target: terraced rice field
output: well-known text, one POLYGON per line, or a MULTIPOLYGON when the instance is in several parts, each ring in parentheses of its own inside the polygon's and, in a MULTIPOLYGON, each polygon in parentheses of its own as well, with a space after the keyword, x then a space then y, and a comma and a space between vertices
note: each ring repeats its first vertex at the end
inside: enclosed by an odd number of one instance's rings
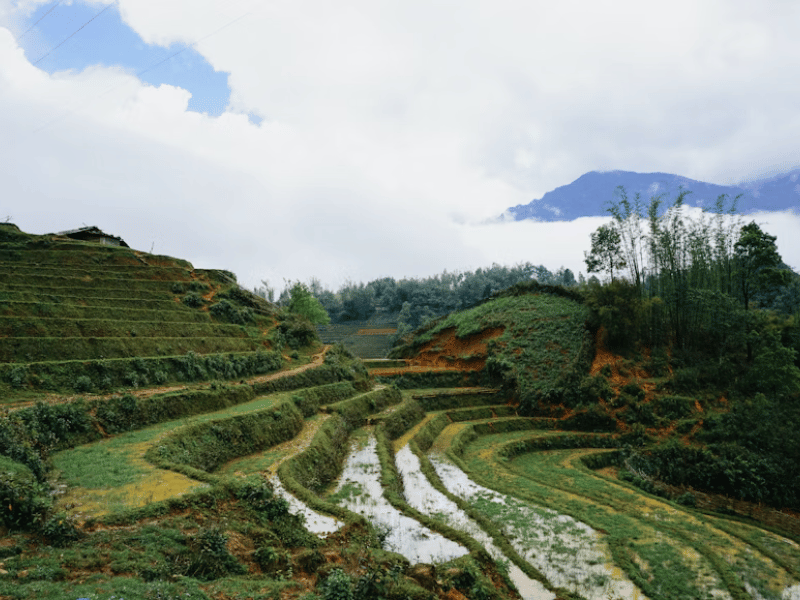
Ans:
POLYGON ((609 450, 596 447, 558 448, 566 433, 538 428, 543 423, 513 416, 513 407, 492 404, 484 394, 406 391, 401 405, 376 406, 369 421, 360 417, 345 435, 343 467, 332 481, 306 484, 302 500, 285 490, 298 484, 277 479, 279 469, 320 444, 335 419, 351 420, 350 412, 361 396, 335 404, 304 419, 300 432, 290 440, 251 455, 236 458, 200 479, 153 467, 143 455, 167 437, 194 425, 273 411, 291 399, 292 393, 274 394, 219 411, 124 434, 58 454, 55 459, 68 490, 61 500, 73 514, 86 517, 140 506, 201 489, 212 478, 261 475, 271 480, 279 493, 289 500, 291 511, 304 515, 308 529, 324 537, 360 515, 369 521, 387 550, 399 552, 412 562, 443 563, 463 555, 482 551, 505 568, 523 598, 646 599, 730 599, 798 600, 800 596, 800 546, 794 538, 734 519, 701 513, 652 496, 584 465, 584 457, 609 450), (451 405, 457 398, 460 408, 426 411, 424 418, 394 429, 393 442, 387 436, 391 419, 399 419, 414 395, 430 407, 451 405), (546 439, 552 449, 517 453, 520 444, 546 439))

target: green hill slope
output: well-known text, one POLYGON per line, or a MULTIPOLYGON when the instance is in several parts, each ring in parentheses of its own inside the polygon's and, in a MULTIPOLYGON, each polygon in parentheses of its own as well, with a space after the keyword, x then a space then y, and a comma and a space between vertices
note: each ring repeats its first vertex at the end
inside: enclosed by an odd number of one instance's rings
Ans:
POLYGON ((232 274, 224 271, 196 269, 185 260, 139 252, 126 247, 79 241, 57 235, 29 235, 6 223, 0 229, 0 396, 7 401, 30 392, 53 391, 96 392, 128 387, 212 378, 230 378, 272 370, 280 364, 281 342, 274 306, 238 287, 232 274))

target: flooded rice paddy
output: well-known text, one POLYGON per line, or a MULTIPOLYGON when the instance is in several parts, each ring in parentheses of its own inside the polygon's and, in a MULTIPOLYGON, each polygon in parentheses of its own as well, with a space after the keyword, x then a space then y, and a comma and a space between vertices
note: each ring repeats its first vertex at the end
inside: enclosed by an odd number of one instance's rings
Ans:
MULTIPOLYGON (((481 544, 496 561, 508 561, 507 557, 497 548, 489 535, 451 500, 432 486, 421 470, 418 458, 406 444, 395 455, 396 464, 403 481, 406 500, 412 507, 425 514, 436 517, 451 527, 466 533, 481 544)), ((532 579, 514 564, 509 562, 509 575, 524 600, 554 600, 555 594, 544 587, 540 582, 532 579)))
POLYGON ((411 562, 436 563, 445 562, 468 554, 467 549, 424 526, 414 519, 404 515, 395 508, 384 498, 380 475, 381 469, 377 453, 375 437, 370 436, 368 442, 361 447, 354 447, 348 456, 332 499, 336 499, 338 504, 369 519, 378 532, 384 549, 401 554, 411 562))
POLYGON ((439 477, 450 492, 467 500, 499 526, 517 552, 548 579, 555 586, 567 589, 589 599, 604 600, 611 598, 642 600, 647 597, 610 561, 610 551, 600 535, 586 524, 547 508, 536 506, 511 496, 505 495, 476 484, 460 469, 438 454, 429 457, 439 477))

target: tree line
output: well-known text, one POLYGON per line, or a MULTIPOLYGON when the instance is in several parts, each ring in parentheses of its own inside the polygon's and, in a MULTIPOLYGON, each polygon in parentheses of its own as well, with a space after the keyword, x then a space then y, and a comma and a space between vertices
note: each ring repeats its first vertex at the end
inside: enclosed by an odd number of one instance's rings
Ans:
POLYGON ((691 444, 673 438, 640 451, 637 467, 649 476, 677 485, 685 485, 782 507, 800 508, 800 438, 795 434, 800 426, 800 277, 783 262, 777 250, 776 238, 764 232, 756 222, 745 223, 736 212, 736 198, 719 196, 712 211, 690 217, 684 203, 687 193, 682 191, 667 207, 663 196, 654 196, 646 205, 638 195, 631 199, 621 187, 609 207, 612 221, 591 234, 591 250, 584 256, 588 271, 607 274, 607 284, 590 287, 586 296, 597 326, 605 329, 608 344, 617 352, 650 357, 646 365, 651 374, 664 376, 663 390, 721 402, 729 408, 706 414, 691 444))
POLYGON ((684 202, 688 192, 682 191, 664 211, 665 197, 654 195, 646 206, 638 193, 632 200, 621 186, 608 209, 613 218, 610 224, 602 226, 591 235, 591 250, 584 256, 588 272, 607 273, 611 280, 605 291, 595 295, 593 302, 607 329, 611 345, 641 344, 651 347, 668 346, 683 351, 713 351, 720 360, 735 347, 746 349, 748 362, 753 360, 754 345, 751 334, 766 314, 752 311, 756 307, 772 310, 788 316, 797 312, 800 299, 800 279, 781 259, 776 246, 776 238, 766 233, 754 222, 744 224, 736 212, 736 199, 723 195, 717 198, 713 210, 696 217, 687 216, 684 202))
MULTIPOLYGON (((584 281, 581 274, 577 280, 572 271, 563 267, 554 272, 541 265, 536 266, 527 262, 512 267, 497 265, 472 271, 443 273, 424 278, 405 278, 398 280, 391 277, 384 277, 365 283, 347 282, 336 291, 328 290, 315 278, 306 283, 295 282, 287 285, 276 300, 274 291, 265 280, 255 293, 282 306, 298 305, 296 298, 303 298, 301 305, 307 305, 309 296, 315 299, 334 324, 368 319, 377 313, 396 316, 402 332, 410 331, 439 316, 470 307, 499 291, 521 282, 534 280, 551 285, 576 286, 584 281)), ((324 319, 315 308, 313 322, 324 323, 324 319)))

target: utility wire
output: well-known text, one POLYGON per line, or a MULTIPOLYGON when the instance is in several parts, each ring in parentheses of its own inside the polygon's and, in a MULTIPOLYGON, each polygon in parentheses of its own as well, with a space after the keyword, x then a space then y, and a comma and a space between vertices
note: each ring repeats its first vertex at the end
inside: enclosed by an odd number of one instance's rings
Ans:
POLYGON ((26 35, 40 22, 47 16, 56 8, 61 4, 61 0, 52 7, 46 12, 22 34, 17 38, 17 43, 26 35))
POLYGON ((116 1, 113 3, 108 5, 104 8, 75 31, 67 37, 32 64, 33 66, 37 65, 45 58, 71 38, 78 33, 90 23, 98 17, 112 6, 113 6, 117 3, 116 1))
POLYGON ((249 12, 240 16, 201 38, 198 39, 191 44, 185 46, 180 50, 152 65, 140 71, 136 75, 138 77, 151 70, 170 60, 184 51, 194 47, 204 40, 220 32, 236 22, 251 14, 249 12))

